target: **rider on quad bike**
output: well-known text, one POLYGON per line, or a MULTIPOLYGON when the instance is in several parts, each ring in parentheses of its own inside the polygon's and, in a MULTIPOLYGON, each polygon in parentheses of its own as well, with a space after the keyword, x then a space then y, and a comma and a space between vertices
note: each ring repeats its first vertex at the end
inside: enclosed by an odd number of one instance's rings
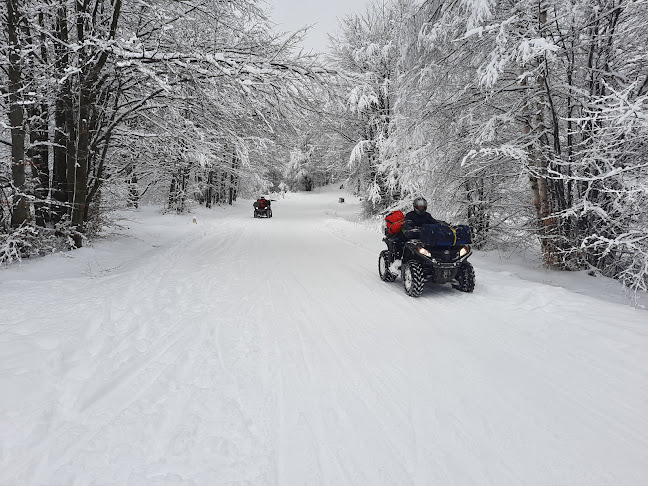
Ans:
POLYGON ((427 203, 426 199, 422 197, 418 197, 413 202, 413 210, 409 212, 405 215, 405 221, 403 225, 403 231, 409 231, 417 229, 415 228, 420 228, 425 224, 436 224, 440 222, 432 217, 432 216, 427 210, 427 203))
POLYGON ((265 217, 272 217, 271 200, 267 199, 262 195, 258 200, 253 203, 254 211, 254 218, 265 217))
POLYGON ((383 240, 387 245, 388 249, 381 252, 379 259, 379 273, 382 280, 392 283, 397 277, 396 268, 392 268, 392 264, 400 259, 400 268, 405 290, 411 297, 419 297, 426 282, 443 283, 452 282, 454 287, 465 292, 473 292, 475 280, 473 267, 467 260, 471 253, 469 228, 465 225, 454 227, 444 222, 434 219, 427 211, 427 201, 422 197, 417 197, 413 203, 413 210, 405 215, 401 231, 394 235, 387 233, 383 240))
POLYGON ((424 224, 437 224, 441 222, 437 220, 427 211, 427 203, 426 199, 422 197, 418 197, 413 202, 413 210, 406 214, 402 223, 401 230, 397 234, 389 236, 383 240, 387 243, 388 248, 397 259, 401 258, 405 242, 418 236, 417 230, 421 228, 424 224))

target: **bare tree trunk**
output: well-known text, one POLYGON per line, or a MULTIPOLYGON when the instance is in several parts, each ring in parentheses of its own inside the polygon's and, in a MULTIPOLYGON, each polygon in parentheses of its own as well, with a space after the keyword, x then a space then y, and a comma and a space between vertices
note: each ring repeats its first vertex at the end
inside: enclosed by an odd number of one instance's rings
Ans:
POLYGON ((227 194, 228 204, 232 206, 233 198, 233 192, 234 174, 234 170, 236 163, 236 147, 234 147, 232 151, 229 166, 229 173, 227 189, 227 194))
MULTIPOLYGON (((54 122, 55 126, 54 137, 54 159, 52 179, 52 199, 56 202, 53 211, 53 219, 57 222, 63 218, 67 211, 68 195, 69 191, 68 186, 68 149, 70 142, 70 136, 69 129, 71 125, 70 119, 71 113, 70 106, 71 89, 70 80, 68 79, 59 87, 54 104, 54 122)), ((57 40, 54 44, 55 60, 55 71, 58 76, 62 76, 69 63, 69 54, 67 47, 69 40, 67 25, 67 12, 65 2, 59 5, 56 15, 55 35, 57 40)))
POLYGON ((127 207, 133 207, 137 209, 139 205, 140 193, 138 185, 138 180, 134 165, 130 165, 127 170, 128 177, 126 181, 128 185, 128 190, 127 207))
POLYGON ((490 227, 490 217, 487 206, 484 202, 487 198, 484 189, 484 178, 476 178, 474 179, 467 179, 464 184, 466 193, 467 205, 468 221, 473 233, 474 238, 473 242, 475 247, 479 249, 483 248, 487 240, 490 227))
POLYGON ((219 187, 219 203, 225 201, 226 197, 226 188, 227 174, 225 170, 224 169, 221 173, 221 177, 219 187))
MULTIPOLYGON (((39 101, 37 93, 30 93, 25 101, 27 118, 25 123, 29 137, 29 143, 26 150, 26 156, 31 166, 31 179, 34 186, 34 204, 36 224, 44 227, 48 218, 47 201, 49 193, 49 132, 48 128, 49 120, 49 111, 48 104, 42 97, 39 101)), ((35 37, 32 33, 31 24, 27 22, 22 31, 25 39, 24 43, 27 47, 26 66, 27 72, 23 71, 23 76, 33 82, 35 74, 29 69, 33 66, 48 65, 47 37, 46 32, 48 27, 45 23, 45 17, 43 12, 39 11, 37 18, 38 26, 35 37)))
MULTIPOLYGON (((77 171, 76 167, 77 163, 77 129, 75 117, 74 102, 74 98, 71 90, 64 93, 65 105, 66 145, 66 176, 67 212, 71 219, 75 201, 74 193, 76 185, 75 175, 77 171)), ((71 89, 71 82, 69 86, 71 89)))
POLYGON ((205 205, 207 208, 211 208, 213 203, 214 195, 213 187, 214 177, 214 171, 209 169, 207 180, 207 185, 205 193, 205 205))
POLYGON ((11 164, 12 180, 14 195, 12 207, 11 227, 18 227, 29 219, 29 204, 26 192, 25 162, 26 164, 25 150, 24 108, 22 102, 23 91, 22 74, 22 61, 20 53, 19 32, 19 24, 21 20, 19 10, 19 0, 7 0, 7 31, 9 43, 8 84, 9 114, 12 146, 11 153, 11 164))
POLYGON ((77 154, 74 170, 74 185, 72 215, 71 223, 76 226, 77 231, 82 232, 86 213, 86 202, 89 165, 90 154, 89 149, 89 144, 90 140, 89 135, 88 125, 90 114, 90 106, 91 100, 88 86, 82 86, 80 94, 78 120, 77 154))
MULTIPOLYGON (((547 135, 547 125, 545 119, 545 111, 547 103, 547 99, 550 95, 546 77, 547 65, 539 58, 533 67, 538 71, 533 89, 527 91, 527 96, 534 99, 528 100, 525 108, 527 121, 523 129, 524 134, 529 136, 530 147, 529 152, 529 176, 534 208, 536 213, 538 231, 544 261, 548 265, 556 265, 560 263, 557 254, 558 223, 557 218, 553 217, 553 202, 557 197, 552 191, 552 187, 548 179, 549 160, 553 151, 547 135)), ((539 31, 542 32, 547 20, 547 9, 544 1, 540 0, 538 6, 538 17, 539 31)), ((525 79, 523 85, 527 84, 525 79)))
POLYGON ((177 199, 177 183, 175 175, 171 178, 171 182, 169 192, 168 205, 169 209, 171 209, 175 207, 177 199))
POLYGON ((39 109, 33 113, 30 134, 31 149, 27 152, 32 162, 32 178, 36 182, 35 193, 35 214, 36 224, 44 227, 49 219, 48 203, 49 191, 49 155, 48 142, 49 138, 48 129, 48 112, 47 107, 44 103, 40 105, 37 105, 39 109))

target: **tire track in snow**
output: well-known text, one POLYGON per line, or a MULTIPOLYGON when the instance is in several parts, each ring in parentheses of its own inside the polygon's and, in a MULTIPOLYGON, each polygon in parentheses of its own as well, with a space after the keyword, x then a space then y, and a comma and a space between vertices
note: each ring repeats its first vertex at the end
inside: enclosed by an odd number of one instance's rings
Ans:
MULTIPOLYGON (((122 390, 134 382, 161 357, 179 344, 181 338, 171 339, 173 336, 182 335, 182 322, 178 323, 157 339, 158 344, 152 345, 152 350, 142 356, 137 350, 127 358, 124 365, 119 365, 116 376, 111 376, 109 381, 102 381, 99 386, 86 392, 86 397, 75 400, 81 405, 72 410, 65 410, 63 414, 69 418, 72 413, 78 423, 80 417, 84 417, 83 422, 87 422, 94 412, 103 408, 102 403, 108 401, 115 403, 114 396, 130 395, 122 390)), ((123 281, 133 280, 126 294, 133 297, 113 299, 125 303, 123 315, 127 315, 140 305, 137 301, 137 296, 142 294, 142 282, 150 289, 149 295, 159 292, 167 292, 172 293, 180 281, 171 277, 173 270, 179 263, 182 254, 177 248, 187 245, 186 238, 153 259, 152 265, 145 267, 143 272, 128 272, 124 275, 109 278, 107 283, 111 294, 121 289, 123 281), (166 280, 174 282, 164 286, 160 284, 166 280), (138 286, 140 293, 131 292, 138 286)), ((61 465, 85 445, 114 419, 145 393, 159 379, 159 375, 153 375, 149 384, 140 388, 133 397, 122 401, 126 404, 114 410, 107 419, 99 420, 97 430, 86 432, 81 438, 75 437, 75 445, 71 447, 64 446, 64 438, 70 433, 70 426, 63 424, 49 434, 50 438, 36 447, 24 461, 12 465, 8 472, 10 476, 23 473, 25 469, 34 467, 34 463, 56 444, 58 449, 63 451, 64 457, 55 463, 61 465)), ((118 332, 122 337, 101 361, 113 360, 123 351, 131 351, 133 336, 140 335, 144 324, 151 321, 145 319, 139 326, 131 319, 121 325, 126 332, 118 332)), ((37 476, 45 473, 41 462, 34 472, 37 476)), ((83 381, 90 382, 98 378, 92 374, 83 381)), ((106 288, 97 284, 98 292, 106 293, 106 288)), ((153 300, 151 304, 143 303, 152 310, 157 301, 153 300)), ((74 362, 76 357, 73 352, 68 361, 74 362)), ((96 350, 92 357, 96 360, 99 356, 96 350)), ((105 331, 100 324, 96 329, 105 331)), ((75 368, 67 372, 74 375, 75 368)), ((48 458, 49 470, 52 461, 48 458)), ((113 318, 106 322, 112 324, 113 318)), ((78 360, 83 363, 88 360, 78 360)))
MULTIPOLYGON (((317 330, 309 323, 316 323, 306 310, 306 302, 313 306, 317 306, 317 301, 306 283, 301 280, 303 263, 298 261, 292 264, 292 270, 286 292, 290 291, 294 301, 303 304, 291 306, 286 312, 286 320, 288 316, 297 323, 293 325, 300 351, 299 356, 306 364, 307 373, 297 373, 299 388, 304 390, 303 395, 322 396, 316 385, 319 379, 317 369, 312 363, 313 358, 324 356, 321 360, 331 367, 334 362, 339 370, 338 375, 357 375, 358 362, 346 359, 347 353, 341 353, 323 330, 317 330), (308 331, 308 335, 303 332, 302 328, 308 331), (349 362, 346 366, 341 366, 345 362, 349 362)), ((327 448, 324 438, 333 426, 320 413, 310 417, 307 428, 310 443, 314 444, 311 448, 320 452, 313 453, 316 457, 322 454, 331 457, 335 455, 322 449, 327 448)), ((369 423, 378 424, 382 422, 373 411, 374 407, 359 393, 347 387, 343 394, 348 400, 351 396, 360 404, 361 410, 359 414, 365 416, 364 421, 370 418, 369 423)), ((333 321, 344 322, 347 329, 353 329, 353 324, 342 314, 330 313, 330 319, 326 319, 327 308, 316 307, 317 311, 326 315, 317 317, 319 322, 333 321)), ((338 481, 348 481, 354 472, 348 470, 344 473, 343 459, 327 463, 329 467, 333 465, 339 473, 338 481)), ((385 446, 391 455, 404 458, 406 448, 397 445, 386 439, 385 446)), ((331 240, 324 234, 315 237, 322 240, 321 246, 329 248, 333 246, 343 246, 338 239, 331 240)), ((304 426, 296 419, 285 435, 292 436, 298 430, 304 432, 304 426)), ((365 390, 367 382, 377 382, 370 372, 362 372, 364 379, 357 382, 365 390)), ((356 432, 347 432, 351 435, 363 436, 357 433, 362 430, 352 426, 352 421, 346 421, 346 427, 356 432)), ((332 408, 336 409, 338 417, 347 416, 341 403, 332 408)), ((367 440, 365 444, 367 451, 375 444, 375 440, 367 440)), ((333 298, 338 306, 345 308, 346 302, 340 302, 337 295, 333 298)), ((307 241, 308 248, 317 250, 317 245, 307 241)), ((299 405, 285 406, 286 410, 299 409, 299 405)), ((380 396, 381 386, 374 387, 376 396, 380 396)), ((376 292, 374 286, 370 285, 368 287, 372 293, 376 292)), ((379 442, 389 436, 380 435, 379 442)), ((300 420, 309 420, 303 413, 300 420)), ((287 387, 282 385, 282 397, 287 387)), ((308 409, 318 409, 313 403, 308 409)), ((281 338, 282 343, 290 338, 281 338)), ((282 380, 287 381, 285 373, 282 380)), ((296 388, 295 383, 290 388, 296 388)), ((302 452, 303 446, 298 448, 302 452)), ((284 422, 283 427, 288 427, 284 422)), ((368 430, 365 426, 364 433, 368 430)), ((378 294, 383 293, 379 289, 378 294)), ((330 298, 328 294, 323 295, 330 298)))

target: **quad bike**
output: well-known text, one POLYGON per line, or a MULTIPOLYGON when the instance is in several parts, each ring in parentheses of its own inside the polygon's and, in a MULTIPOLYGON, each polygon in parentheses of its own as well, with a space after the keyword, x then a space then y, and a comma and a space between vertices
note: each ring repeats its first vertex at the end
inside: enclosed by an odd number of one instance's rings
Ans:
POLYGON ((404 242, 397 236, 388 236, 383 239, 388 248, 380 253, 378 265, 381 279, 386 282, 393 282, 397 277, 398 265, 400 260, 400 271, 406 293, 414 298, 420 296, 426 282, 441 284, 451 282, 454 288, 464 292, 473 292, 475 284, 475 275, 473 267, 467 260, 472 253, 470 245, 452 246, 440 246, 425 244, 420 238, 420 229, 406 231, 406 237, 411 238, 404 242))
POLYGON ((254 218, 271 218, 272 216, 272 210, 269 206, 264 208, 255 208, 254 211, 254 218))

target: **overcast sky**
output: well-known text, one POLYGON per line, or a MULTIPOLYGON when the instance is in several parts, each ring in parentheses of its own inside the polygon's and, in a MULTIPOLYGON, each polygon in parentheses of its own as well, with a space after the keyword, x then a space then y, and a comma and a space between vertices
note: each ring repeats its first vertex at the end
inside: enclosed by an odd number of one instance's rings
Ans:
POLYGON ((311 24, 315 24, 308 32, 304 45, 307 50, 327 51, 328 41, 327 34, 332 33, 337 29, 337 18, 353 13, 362 13, 370 0, 265 0, 270 9, 269 14, 271 20, 278 24, 277 29, 284 31, 294 31, 311 24))

